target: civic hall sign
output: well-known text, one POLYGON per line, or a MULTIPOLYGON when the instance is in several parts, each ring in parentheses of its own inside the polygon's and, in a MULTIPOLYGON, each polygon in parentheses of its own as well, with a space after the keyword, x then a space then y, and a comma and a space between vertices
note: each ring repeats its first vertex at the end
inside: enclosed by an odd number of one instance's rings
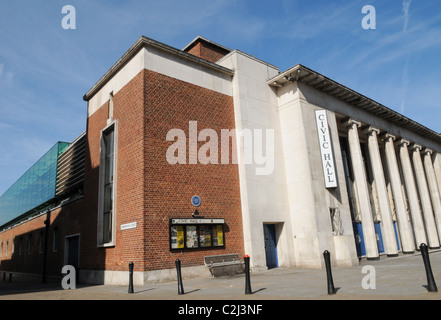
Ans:
POLYGON ((327 119, 326 110, 315 110, 316 120, 320 147, 322 164, 324 176, 325 184, 326 188, 333 188, 337 187, 337 183, 335 167, 334 159, 332 151, 332 148, 327 119))

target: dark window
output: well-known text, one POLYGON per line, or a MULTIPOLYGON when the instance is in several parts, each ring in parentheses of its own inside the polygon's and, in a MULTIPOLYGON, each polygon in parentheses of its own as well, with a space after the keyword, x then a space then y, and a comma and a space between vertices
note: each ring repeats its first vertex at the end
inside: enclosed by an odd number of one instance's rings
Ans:
POLYGON ((114 132, 113 127, 111 129, 106 131, 103 135, 104 145, 104 172, 103 179, 104 191, 103 214, 103 243, 108 243, 112 241, 112 235, 113 205, 113 183, 114 161, 114 132))

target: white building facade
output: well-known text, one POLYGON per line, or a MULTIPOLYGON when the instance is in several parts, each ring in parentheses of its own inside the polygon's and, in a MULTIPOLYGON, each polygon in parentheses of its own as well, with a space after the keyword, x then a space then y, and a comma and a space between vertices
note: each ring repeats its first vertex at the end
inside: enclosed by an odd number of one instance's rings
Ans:
MULTIPOLYGON (((232 82, 236 123, 236 129, 272 129, 274 133, 274 169, 271 174, 256 175, 259 164, 239 163, 240 183, 245 250, 252 258, 252 268, 257 269, 285 266, 320 268, 325 265, 321 254, 328 249, 334 265, 347 266, 357 265, 360 258, 379 259, 381 255, 390 256, 415 252, 421 243, 425 243, 431 248, 439 248, 441 233, 441 135, 358 93, 302 65, 297 65, 282 73, 275 67, 235 49, 218 61, 219 65, 234 70, 232 82)), ((243 158, 246 151, 243 139, 238 139, 238 158, 243 158)))

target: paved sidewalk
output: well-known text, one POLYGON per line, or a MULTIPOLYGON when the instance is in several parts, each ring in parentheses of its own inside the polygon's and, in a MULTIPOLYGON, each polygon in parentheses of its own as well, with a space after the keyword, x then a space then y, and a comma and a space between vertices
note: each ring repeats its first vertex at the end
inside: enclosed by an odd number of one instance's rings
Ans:
POLYGON ((327 284, 326 269, 317 270, 288 268, 278 268, 262 272, 251 274, 251 286, 253 294, 245 295, 245 279, 243 275, 232 277, 209 278, 184 280, 183 285, 185 294, 178 295, 176 282, 161 283, 135 287, 133 294, 128 294, 128 286, 110 286, 106 285, 90 286, 79 285, 76 290, 63 290, 60 284, 31 284, 0 282, 0 300, 151 300, 327 300, 401 300, 405 299, 418 300, 441 300, 441 255, 441 251, 432 251, 429 256, 435 281, 439 287, 440 292, 428 292, 426 274, 424 264, 420 253, 409 255, 402 255, 392 258, 384 257, 376 261, 362 261, 359 266, 350 268, 333 268, 332 272, 334 283, 337 293, 333 295, 327 295, 327 284), (362 280, 372 279, 368 284, 375 285, 375 289, 363 289, 362 280), (369 268, 367 272, 363 273, 363 267, 369 268))

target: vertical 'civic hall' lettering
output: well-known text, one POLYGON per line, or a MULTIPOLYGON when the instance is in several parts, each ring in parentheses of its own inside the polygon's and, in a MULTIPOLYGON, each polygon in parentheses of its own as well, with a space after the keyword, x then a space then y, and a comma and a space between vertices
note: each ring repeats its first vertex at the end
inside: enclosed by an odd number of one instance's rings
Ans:
POLYGON ((337 181, 335 171, 335 167, 330 137, 328 124, 327 119, 326 110, 316 110, 316 119, 321 155, 325 184, 326 188, 333 188, 337 187, 337 181))

